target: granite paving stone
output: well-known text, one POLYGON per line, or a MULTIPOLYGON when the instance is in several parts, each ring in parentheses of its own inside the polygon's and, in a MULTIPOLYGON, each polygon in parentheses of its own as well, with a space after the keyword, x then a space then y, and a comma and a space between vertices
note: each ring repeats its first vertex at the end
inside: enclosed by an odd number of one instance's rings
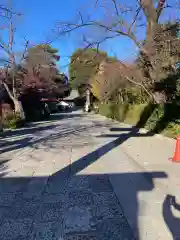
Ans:
POLYGON ((33 225, 31 233, 29 234, 29 238, 35 240, 61 240, 65 239, 62 237, 64 236, 63 231, 63 224, 58 222, 44 222, 46 223, 39 222, 35 222, 33 225))
POLYGON ((5 194, 1 193, 0 196, 0 206, 3 207, 3 206, 6 207, 11 206, 16 196, 16 194, 14 193, 3 193, 5 194))
POLYGON ((45 203, 47 204, 42 204, 40 207, 38 212, 36 216, 36 220, 40 222, 52 222, 56 221, 57 222, 61 222, 63 219, 63 205, 60 203, 45 203))
POLYGON ((38 208, 39 210, 40 205, 40 201, 34 200, 25 200, 20 197, 15 201, 17 202, 11 206, 11 210, 9 211, 8 215, 16 219, 33 218, 37 213, 38 208))
MULTIPOLYGON (((115 195, 107 174, 94 174, 87 170, 86 174, 81 173, 81 166, 78 165, 78 160, 82 158, 81 162, 86 165, 86 161, 93 160, 91 157, 83 158, 85 156, 96 150, 97 146, 102 145, 96 137, 96 133, 103 132, 107 130, 109 123, 103 120, 93 120, 93 116, 87 117, 80 113, 80 117, 73 116, 72 112, 72 118, 47 123, 39 123, 39 126, 45 126, 50 128, 39 133, 37 132, 31 134, 31 142, 36 141, 40 136, 44 140, 31 145, 28 151, 24 151, 20 150, 21 158, 18 154, 18 150, 12 155, 12 163, 9 165, 13 173, 0 179, 0 240, 107 240, 133 240, 132 232, 124 215, 120 204, 115 195)), ((98 152, 91 156, 97 158, 99 153, 98 152)))
POLYGON ((31 230, 32 223, 32 219, 7 219, 5 220, 4 220, 0 227, 0 234, 1 240, 15 240, 19 238, 26 237, 28 236, 28 234, 31 230))

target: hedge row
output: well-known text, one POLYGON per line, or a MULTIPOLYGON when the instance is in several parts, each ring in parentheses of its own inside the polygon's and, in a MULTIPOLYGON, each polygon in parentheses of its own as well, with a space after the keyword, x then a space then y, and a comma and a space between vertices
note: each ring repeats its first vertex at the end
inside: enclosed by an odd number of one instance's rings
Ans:
POLYGON ((137 126, 139 128, 145 128, 152 132, 157 133, 161 133, 169 137, 175 138, 180 132, 180 106, 173 104, 164 104, 160 105, 152 104, 141 104, 137 105, 123 104, 116 104, 111 103, 107 104, 98 104, 98 112, 103 115, 113 119, 133 125, 137 126))

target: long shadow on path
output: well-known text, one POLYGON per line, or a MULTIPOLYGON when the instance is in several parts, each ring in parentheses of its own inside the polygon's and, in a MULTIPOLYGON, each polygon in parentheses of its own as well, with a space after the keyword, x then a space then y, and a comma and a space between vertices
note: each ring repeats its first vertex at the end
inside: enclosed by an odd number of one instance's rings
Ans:
POLYGON ((31 239, 41 240, 46 238, 55 240, 62 239, 70 240, 71 239, 90 239, 101 240, 134 239, 133 234, 123 213, 123 211, 115 195, 108 177, 115 177, 119 182, 119 188, 127 187, 131 183, 138 183, 127 192, 126 198, 132 212, 136 239, 139 239, 138 228, 138 201, 137 196, 140 191, 150 191, 155 187, 153 182, 155 178, 166 178, 167 176, 164 172, 126 173, 93 174, 89 175, 84 174, 77 175, 78 173, 116 147, 133 135, 138 135, 137 130, 133 132, 123 134, 118 138, 108 143, 74 162, 51 176, 35 177, 5 177, 0 179, 0 235, 2 240, 31 239), (148 180, 144 182, 142 180, 142 176, 148 180))
POLYGON ((177 203, 174 196, 168 195, 164 198, 163 206, 162 210, 164 219, 166 224, 170 231, 172 235, 173 239, 180 239, 180 204, 177 203), (179 217, 175 216, 173 212, 173 209, 177 210, 179 213, 179 217))
POLYGON ((11 151, 24 148, 25 147, 29 145, 33 144, 39 141, 40 140, 33 141, 33 143, 31 141, 33 138, 33 134, 37 133, 39 134, 43 132, 44 131, 53 129, 57 126, 51 126, 47 125, 49 126, 30 127, 26 129, 21 129, 12 131, 8 131, 5 135, 0 141, 0 154, 11 151), (21 138, 12 141, 8 141, 7 138, 8 137, 15 137, 17 136, 21 138))
POLYGON ((70 114, 64 113, 66 114, 55 114, 51 115, 49 120, 36 122, 32 123, 29 123, 26 128, 13 130, 8 130, 4 133, 4 137, 11 137, 30 134, 34 134, 34 133, 49 129, 56 127, 57 126, 49 125, 54 122, 58 122, 58 126, 60 123, 59 121, 63 119, 67 119, 80 117, 83 115, 81 114, 70 114), (48 124, 44 126, 41 124, 48 124))
POLYGON ((70 125, 66 124, 64 124, 64 129, 60 129, 60 130, 57 128, 61 127, 61 123, 59 120, 65 118, 67 119, 71 117, 72 118, 76 118, 82 116, 81 114, 75 114, 67 115, 69 114, 65 114, 63 115, 59 115, 58 114, 57 119, 55 117, 54 120, 56 119, 57 123, 58 124, 50 125, 52 121, 46 122, 47 125, 43 126, 42 123, 44 122, 34 124, 30 124, 29 127, 22 129, 10 130, 4 133, 4 137, 0 139, 0 154, 16 150, 21 149, 28 146, 32 146, 39 143, 52 137, 52 135, 60 138, 66 135, 71 134, 74 132, 80 131, 84 131, 87 129, 83 127, 75 127, 73 131, 72 129, 68 130, 69 127, 70 129, 70 125), (45 131, 50 131, 54 129, 54 133, 48 134, 43 137, 45 131), (14 137, 20 138, 12 141, 8 141, 7 138, 14 137))

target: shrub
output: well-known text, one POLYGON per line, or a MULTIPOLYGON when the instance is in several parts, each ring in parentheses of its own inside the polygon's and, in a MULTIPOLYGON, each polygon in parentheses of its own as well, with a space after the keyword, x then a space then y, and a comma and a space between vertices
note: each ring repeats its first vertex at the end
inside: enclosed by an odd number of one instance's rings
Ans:
POLYGON ((113 104, 108 103, 110 104, 100 104, 99 107, 99 113, 103 115, 104 116, 111 118, 112 118, 111 105, 113 104))
POLYGON ((148 121, 151 122, 151 126, 149 126, 149 129, 156 133, 158 133, 165 132, 171 122, 172 125, 174 122, 176 126, 176 120, 177 122, 180 117, 180 106, 176 104, 164 104, 162 105, 157 105, 156 108, 155 114, 152 114, 148 121))
POLYGON ((99 113, 110 118, 133 125, 137 126, 139 128, 145 128, 155 133, 162 133, 167 136, 172 137, 176 137, 179 132, 180 134, 180 106, 175 104, 150 104, 152 103, 146 104, 133 105, 127 104, 115 104, 109 103, 107 104, 99 104, 99 113))
POLYGON ((142 104, 147 103, 147 102, 149 98, 149 96, 147 96, 147 94, 141 89, 137 87, 130 87, 132 88, 128 88, 126 89, 127 93, 127 98, 129 103, 132 104, 142 104))
POLYGON ((4 122, 5 127, 8 128, 14 129, 19 128, 24 126, 25 122, 25 121, 21 119, 19 115, 13 114, 15 115, 11 115, 7 116, 4 122))
POLYGON ((144 104, 148 102, 149 100, 149 96, 143 90, 138 87, 130 87, 130 86, 124 89, 119 89, 113 92, 110 97, 109 100, 114 103, 119 104, 125 104, 123 103, 132 104, 144 104))
POLYGON ((164 116, 164 112, 165 112, 163 103, 162 105, 157 105, 153 104, 152 106, 150 103, 149 108, 150 106, 150 110, 149 114, 150 113, 149 117, 148 117, 146 122, 144 126, 148 129, 151 130, 155 129, 159 120, 164 116))
POLYGON ((124 121, 129 124, 136 125, 137 125, 137 124, 139 121, 140 117, 144 111, 144 110, 147 105, 145 104, 140 104, 138 105, 129 105, 128 112, 126 114, 124 121))
POLYGON ((178 124, 178 120, 176 124, 176 122, 170 122, 167 127, 164 131, 164 135, 165 135, 172 138, 176 137, 180 132, 180 120, 178 124))

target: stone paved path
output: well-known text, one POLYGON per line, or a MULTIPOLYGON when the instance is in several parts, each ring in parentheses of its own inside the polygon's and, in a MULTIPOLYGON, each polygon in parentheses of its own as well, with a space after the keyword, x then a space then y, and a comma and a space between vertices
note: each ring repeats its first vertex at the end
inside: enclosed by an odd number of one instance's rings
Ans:
POLYGON ((106 140, 101 141, 97 136, 107 132, 110 122, 103 120, 97 120, 92 116, 87 117, 78 112, 61 117, 57 116, 57 119, 51 122, 47 122, 32 126, 31 128, 13 132, 0 142, 1 157, 0 163, 0 240, 107 240, 116 240, 120 239, 125 240, 129 240, 133 239, 132 232, 124 215, 120 204, 114 192, 111 184, 109 180, 109 174, 100 174, 98 170, 101 166, 97 164, 93 171, 87 169, 103 155, 102 145, 106 143, 106 140))

